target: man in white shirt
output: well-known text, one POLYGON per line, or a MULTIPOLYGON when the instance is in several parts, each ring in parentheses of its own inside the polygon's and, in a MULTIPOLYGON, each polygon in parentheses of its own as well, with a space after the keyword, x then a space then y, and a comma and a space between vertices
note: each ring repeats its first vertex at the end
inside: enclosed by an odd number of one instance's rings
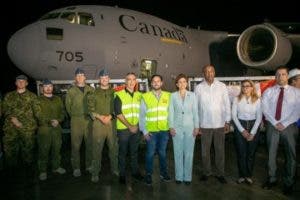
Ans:
POLYGON ((295 68, 289 71, 289 81, 290 85, 291 85, 299 89, 300 89, 300 69, 296 68, 295 68))
POLYGON ((296 169, 296 140, 298 133, 296 122, 299 118, 300 100, 300 91, 294 87, 288 85, 288 68, 284 67, 279 67, 276 71, 276 85, 268 89, 264 92, 262 101, 263 113, 267 121, 267 142, 269 154, 268 165, 268 173, 269 177, 267 181, 263 184, 263 188, 270 189, 277 184, 276 170, 277 168, 276 159, 279 140, 282 140, 286 161, 285 171, 283 179, 284 184, 283 191, 284 194, 291 194, 295 180, 294 180, 296 169))
POLYGON ((225 156, 225 133, 229 133, 229 125, 231 117, 230 101, 227 89, 225 84, 215 79, 215 69, 213 65, 208 65, 203 68, 204 81, 197 85, 195 89, 195 93, 198 101, 198 110, 200 126, 201 142, 203 173, 201 180, 206 182, 211 173, 211 166, 210 153, 212 141, 214 142, 215 156, 215 162, 217 170, 216 176, 220 183, 226 184, 227 182, 224 176, 225 174, 224 170, 225 156))
MULTIPOLYGON (((293 86, 299 89, 300 91, 300 69, 296 68, 295 68, 289 71, 289 85, 293 86)), ((298 128, 300 128, 300 119, 298 119, 297 124, 298 128)))

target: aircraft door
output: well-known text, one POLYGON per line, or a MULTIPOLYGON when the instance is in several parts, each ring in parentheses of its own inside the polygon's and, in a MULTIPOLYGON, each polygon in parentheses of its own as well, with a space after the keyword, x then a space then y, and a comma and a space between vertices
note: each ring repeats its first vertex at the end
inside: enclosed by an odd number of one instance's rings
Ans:
POLYGON ((145 78, 150 79, 152 75, 156 74, 157 72, 157 61, 155 60, 144 59, 141 61, 140 74, 140 78, 145 78))

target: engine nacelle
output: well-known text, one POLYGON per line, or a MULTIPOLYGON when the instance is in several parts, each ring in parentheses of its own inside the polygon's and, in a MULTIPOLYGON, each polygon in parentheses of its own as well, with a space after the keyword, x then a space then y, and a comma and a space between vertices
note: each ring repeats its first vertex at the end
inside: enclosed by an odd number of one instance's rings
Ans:
POLYGON ((287 64, 291 57, 292 53, 292 48, 291 43, 284 35, 285 33, 270 24, 266 23, 266 24, 255 25, 250 27, 243 31, 238 40, 237 45, 237 53, 240 61, 247 66, 259 69, 266 70, 274 70, 276 67, 287 64))

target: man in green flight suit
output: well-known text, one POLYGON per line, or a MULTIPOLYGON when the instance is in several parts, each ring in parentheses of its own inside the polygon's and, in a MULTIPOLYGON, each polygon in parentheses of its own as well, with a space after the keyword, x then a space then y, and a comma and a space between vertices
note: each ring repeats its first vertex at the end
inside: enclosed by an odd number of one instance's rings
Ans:
POLYGON ((88 108, 93 120, 93 149, 92 172, 92 176, 91 181, 95 183, 99 181, 99 173, 101 169, 101 160, 103 147, 106 139, 106 141, 109 149, 109 153, 111 170, 114 175, 118 175, 118 156, 117 152, 118 150, 118 146, 116 132, 115 121, 113 118, 114 89, 110 88, 109 81, 110 80, 108 71, 106 69, 102 69, 99 73, 99 87, 94 90, 96 91, 88 93, 88 108))
POLYGON ((35 137, 35 131, 37 127, 37 123, 34 114, 39 112, 39 107, 37 99, 37 96, 33 93, 27 90, 28 78, 24 75, 20 75, 16 77, 15 85, 16 83, 16 90, 11 92, 7 93, 3 101, 2 109, 3 115, 5 119, 3 128, 4 134, 3 142, 5 155, 5 164, 8 169, 12 169, 18 165, 18 160, 21 159, 25 163, 25 167, 32 168, 33 160, 33 152, 35 137))
POLYGON ((87 171, 91 172, 92 143, 91 138, 91 119, 88 112, 87 99, 87 94, 94 89, 86 84, 86 78, 84 70, 78 67, 75 72, 75 85, 70 88, 67 93, 65 103, 66 109, 68 113, 71 118, 71 124, 70 122, 71 130, 71 161, 73 169, 73 176, 77 177, 81 176, 80 163, 80 149, 83 139, 85 143, 85 165, 87 171))
POLYGON ((43 181, 47 179, 47 170, 48 156, 51 149, 51 156, 52 166, 53 172, 63 174, 67 171, 65 169, 60 167, 61 158, 60 153, 62 142, 62 129, 60 125, 64 118, 64 108, 63 103, 60 97, 53 95, 53 85, 51 81, 47 79, 45 79, 42 84, 43 86, 43 94, 38 97, 40 108, 40 113, 37 114, 37 118, 39 123, 37 134, 38 150, 38 166, 40 174, 39 179, 43 181))

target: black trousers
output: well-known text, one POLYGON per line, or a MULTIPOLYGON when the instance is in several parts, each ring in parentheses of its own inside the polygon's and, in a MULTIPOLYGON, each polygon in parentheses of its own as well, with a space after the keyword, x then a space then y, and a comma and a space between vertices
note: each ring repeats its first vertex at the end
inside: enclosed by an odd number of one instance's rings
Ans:
POLYGON ((138 158, 138 152, 139 144, 141 139, 141 135, 139 131, 135 134, 133 134, 127 129, 123 130, 117 130, 119 149, 118 159, 119 163, 120 176, 125 176, 126 174, 126 159, 128 151, 129 151, 130 155, 130 159, 131 171, 132 174, 136 174, 139 173, 138 158))
MULTIPOLYGON (((237 154, 237 158, 239 173, 239 177, 252 177, 253 170, 256 150, 259 140, 260 133, 258 132, 256 133, 254 138, 252 141, 248 141, 243 137, 241 131, 240 133, 237 127, 235 127, 235 131, 234 131, 236 150, 237 154)), ((250 132, 255 122, 255 120, 245 121, 247 120, 239 120, 242 126, 249 132, 250 132)))

